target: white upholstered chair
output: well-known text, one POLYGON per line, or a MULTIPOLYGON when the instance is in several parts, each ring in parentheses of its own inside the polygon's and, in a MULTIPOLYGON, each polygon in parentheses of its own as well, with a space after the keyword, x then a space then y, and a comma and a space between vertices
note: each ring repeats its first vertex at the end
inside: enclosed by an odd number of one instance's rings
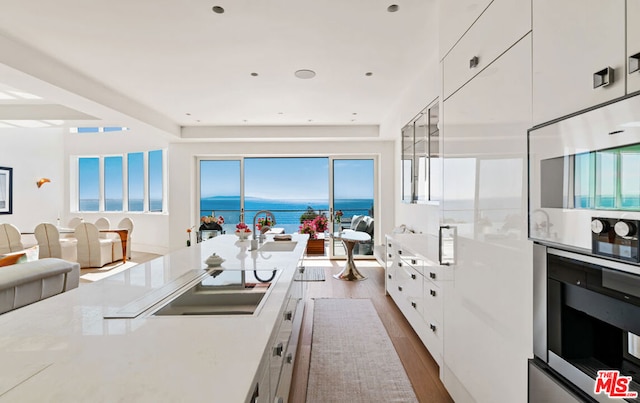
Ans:
MULTIPOLYGON (((120 238, 118 234, 112 233, 99 233, 100 238, 107 239, 112 242, 112 261, 122 260, 123 256, 122 249, 122 243, 120 238)), ((95 224, 98 230, 106 230, 111 228, 110 221, 105 217, 101 217, 96 220, 95 224)))
POLYGON ((5 223, 0 225, 0 254, 1 254, 19 251, 24 249, 24 246, 21 241, 21 234, 17 227, 11 224, 5 223))
POLYGON ((77 259, 77 239, 73 238, 61 238, 57 227, 50 223, 42 223, 35 226, 34 234, 39 246, 39 258, 60 258, 69 261, 75 262, 77 259))
POLYGON ((126 249, 127 259, 131 259, 131 253, 132 235, 134 227, 134 224, 132 219, 128 217, 124 217, 118 224, 117 228, 123 228, 128 229, 128 239, 126 249))
POLYGON ((79 225, 82 223, 82 219, 78 217, 73 217, 68 223, 68 228, 74 229, 79 225))
POLYGON ((77 261, 81 266, 81 268, 92 267, 101 267, 113 261, 112 256, 113 243, 108 239, 104 239, 100 238, 98 229, 94 224, 85 222, 77 226, 75 230, 75 237, 77 240, 77 261))

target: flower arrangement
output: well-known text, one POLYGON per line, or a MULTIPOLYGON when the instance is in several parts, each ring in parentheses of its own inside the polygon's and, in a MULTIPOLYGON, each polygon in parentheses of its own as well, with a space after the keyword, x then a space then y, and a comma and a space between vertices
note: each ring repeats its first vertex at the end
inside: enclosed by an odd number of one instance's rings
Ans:
POLYGON ((241 222, 236 225, 236 232, 240 232, 251 233, 251 229, 243 222, 241 222))
POLYGON ((249 235, 252 232, 250 228, 243 222, 241 222, 236 225, 236 229, 235 234, 242 240, 247 239, 249 235))
POLYGON ((313 220, 313 223, 317 232, 323 232, 327 230, 328 228, 328 220, 327 218, 324 214, 316 216, 313 220))
POLYGON ((267 216, 268 217, 258 218, 258 220, 256 223, 256 227, 260 230, 267 227, 271 228, 273 225, 274 224, 272 219, 271 218, 267 216))
POLYGON ((188 237, 187 241, 186 243, 187 247, 191 246, 191 233, 195 226, 192 226, 186 230, 188 237))
POLYGON ((315 218, 314 220, 305 220, 299 228, 299 232, 303 234, 309 234, 311 240, 312 239, 317 239, 317 231, 316 226, 314 222, 315 218))
POLYGON ((334 215, 335 217, 335 221, 336 223, 340 223, 341 221, 342 215, 343 217, 343 212, 341 210, 337 210, 334 215))

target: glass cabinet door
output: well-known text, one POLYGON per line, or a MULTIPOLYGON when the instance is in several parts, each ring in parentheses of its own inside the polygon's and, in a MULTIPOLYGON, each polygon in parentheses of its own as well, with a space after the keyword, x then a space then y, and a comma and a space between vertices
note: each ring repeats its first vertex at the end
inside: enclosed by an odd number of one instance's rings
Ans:
POLYGON ((424 203, 428 201, 440 200, 442 193, 442 163, 439 148, 440 144, 438 124, 439 118, 439 104, 437 98, 402 128, 402 153, 401 158, 402 180, 402 201, 408 203, 424 203))

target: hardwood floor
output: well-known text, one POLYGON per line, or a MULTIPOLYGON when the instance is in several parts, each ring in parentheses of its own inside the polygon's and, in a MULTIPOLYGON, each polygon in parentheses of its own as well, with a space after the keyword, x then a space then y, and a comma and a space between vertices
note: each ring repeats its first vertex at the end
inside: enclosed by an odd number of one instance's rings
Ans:
POLYGON ((331 275, 339 273, 345 261, 305 260, 305 267, 324 267, 326 280, 317 282, 305 282, 308 286, 305 311, 294 369, 289 401, 293 403, 302 403, 306 401, 306 391, 311 349, 312 325, 314 298, 370 298, 395 347, 420 402, 436 403, 453 401, 439 379, 438 366, 393 301, 384 291, 384 270, 374 261, 357 261, 358 270, 368 278, 362 281, 351 282, 334 279, 331 275))

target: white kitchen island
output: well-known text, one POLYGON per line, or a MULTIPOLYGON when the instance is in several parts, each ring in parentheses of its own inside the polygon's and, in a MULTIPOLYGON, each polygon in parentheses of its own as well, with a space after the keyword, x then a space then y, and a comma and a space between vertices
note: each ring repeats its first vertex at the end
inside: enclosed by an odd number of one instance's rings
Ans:
MULTIPOLYGON (((259 400, 266 402, 270 383, 272 399, 280 374, 268 373, 269 367, 273 368, 274 344, 282 334, 282 317, 293 322, 301 320, 301 310, 293 306, 293 316, 284 310, 291 307, 291 289, 305 283, 293 281, 300 260, 306 247, 307 235, 291 234, 297 243, 292 251, 250 251, 250 241, 240 241, 233 235, 224 235, 152 260, 94 283, 88 284, 55 297, 0 315, 0 402, 222 402, 227 403, 251 401, 259 382, 259 400), (205 276, 216 268, 227 271, 258 270, 278 270, 276 278, 254 314, 227 315, 154 316, 150 313, 161 299, 166 302, 192 275, 205 276), (208 268, 204 261, 214 252, 225 259, 221 267, 208 268)), ((295 354, 295 338, 290 344, 295 354)))

